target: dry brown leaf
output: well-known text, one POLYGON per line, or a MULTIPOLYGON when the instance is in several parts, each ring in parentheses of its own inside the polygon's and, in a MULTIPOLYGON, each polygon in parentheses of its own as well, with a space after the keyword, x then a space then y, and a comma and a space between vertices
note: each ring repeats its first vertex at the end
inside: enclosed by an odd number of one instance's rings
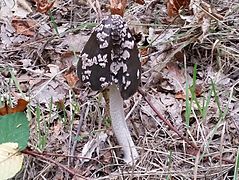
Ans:
POLYGON ((62 110, 66 109, 65 108, 65 101, 61 99, 61 100, 56 101, 55 104, 57 107, 57 109, 62 110))
MULTIPOLYGON (((69 50, 65 52, 61 55, 62 60, 64 58, 68 58, 73 56, 76 54, 72 51, 69 50)), ((79 54, 78 51, 77 53, 79 54)))
MULTIPOLYGON (((196 97, 200 97, 201 96, 203 92, 203 88, 202 85, 200 85, 196 84, 195 87, 195 93, 196 97)), ((177 99, 181 99, 186 100, 186 93, 185 95, 184 91, 178 91, 177 93, 176 91, 175 98, 177 99)))
POLYGON ((142 5, 146 3, 145 2, 144 0, 134 0, 135 2, 142 5))
POLYGON ((14 108, 8 106, 6 102, 5 101, 5 106, 1 108, 0 109, 0 116, 5 116, 3 115, 11 114, 19 112, 23 112, 25 110, 28 103, 29 102, 23 99, 18 99, 18 101, 16 107, 12 107, 14 108))
POLYGON ((71 72, 72 73, 65 74, 64 77, 69 85, 71 87, 75 87, 76 84, 79 79, 76 75, 75 73, 71 72))
POLYGON ((149 59, 148 56, 148 47, 144 48, 139 49, 139 52, 142 58, 141 63, 141 65, 143 65, 147 63, 149 59))
POLYGON ((173 63, 168 63, 166 67, 168 68, 164 70, 165 78, 167 78, 169 83, 174 87, 175 92, 178 92, 184 89, 184 86, 186 81, 185 77, 184 70, 180 69, 178 65, 177 64, 172 62, 173 63))
POLYGON ((63 128, 63 124, 59 121, 58 120, 57 125, 56 123, 53 127, 53 132, 55 136, 57 136, 61 133, 63 128))
POLYGON ((174 17, 178 15, 179 13, 179 9, 184 8, 188 8, 190 3, 190 0, 167 0, 166 3, 167 1, 167 6, 168 16, 170 17, 174 17))
POLYGON ((178 91, 180 92, 176 92, 175 97, 177 99, 181 99, 186 100, 186 94, 182 91, 178 91))
POLYGON ((54 4, 55 1, 51 2, 50 2, 47 0, 35 0, 36 5, 37 7, 37 11, 44 14, 45 13, 46 13, 51 9, 54 4))
POLYGON ((125 15, 124 14, 125 9, 127 5, 127 0, 110 0, 110 6, 111 14, 117 14, 121 16, 125 15))
POLYGON ((196 97, 200 97, 201 96, 203 92, 203 88, 201 84, 196 84, 195 87, 195 93, 196 97))
POLYGON ((35 22, 31 20, 27 20, 19 19, 15 17, 16 18, 13 18, 12 22, 12 26, 14 27, 17 33, 18 34, 19 34, 27 36, 34 36, 35 34, 35 22))

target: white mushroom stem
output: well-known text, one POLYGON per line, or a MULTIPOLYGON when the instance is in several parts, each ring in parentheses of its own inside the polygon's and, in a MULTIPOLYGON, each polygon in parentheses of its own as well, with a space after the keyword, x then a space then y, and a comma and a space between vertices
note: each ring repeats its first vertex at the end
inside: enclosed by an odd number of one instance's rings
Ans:
POLYGON ((110 114, 112 121, 112 126, 116 137, 119 144, 122 148, 124 155, 124 161, 129 164, 133 164, 135 160, 139 157, 139 155, 136 149, 126 122, 125 120, 125 116, 123 106, 123 100, 119 91, 115 84, 114 84, 109 87, 110 108, 110 114))

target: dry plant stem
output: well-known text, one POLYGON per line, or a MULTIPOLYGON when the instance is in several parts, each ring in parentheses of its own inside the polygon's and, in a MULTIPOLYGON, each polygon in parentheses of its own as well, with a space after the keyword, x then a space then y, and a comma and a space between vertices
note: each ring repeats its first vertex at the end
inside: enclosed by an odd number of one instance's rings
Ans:
MULTIPOLYGON (((73 126, 73 117, 74 119, 73 114, 73 110, 72 103, 71 103, 70 104, 70 130, 69 135, 68 150, 68 155, 71 155, 72 145, 72 140, 73 138, 72 139, 73 132, 72 134, 73 126)), ((72 162, 70 156, 68 159, 68 167, 70 167, 72 162)), ((69 90, 69 96, 70 100, 69 98, 70 102, 71 102, 72 102, 72 99, 71 90, 69 90)), ((66 179, 68 179, 67 177, 66 179)), ((68 175, 67 176, 68 178, 68 175)))
POLYGON ((60 153, 62 154, 55 153, 43 152, 43 153, 32 150, 29 149, 31 148, 28 148, 20 152, 30 155, 33 154, 37 154, 45 157, 48 156, 63 157, 67 158, 68 157, 78 159, 86 159, 95 161, 100 164, 102 163, 98 160, 97 161, 97 157, 93 158, 82 157, 78 155, 77 156, 73 155, 75 156, 65 154, 63 153, 64 154, 60 153))
POLYGON ((125 116, 123 106, 123 100, 118 89, 115 84, 114 84, 109 87, 110 109, 110 113, 112 121, 112 126, 116 137, 119 144, 122 148, 124 153, 124 161, 129 164, 132 164, 139 156, 139 155, 136 149, 129 130, 125 120, 125 116))
POLYGON ((33 156, 33 157, 37 157, 38 158, 54 164, 68 172, 69 174, 82 178, 87 179, 86 177, 82 176, 71 169, 67 167, 62 164, 57 162, 58 161, 55 161, 52 159, 46 157, 33 151, 32 151, 26 149, 20 152, 22 152, 22 153, 33 156))
MULTIPOLYGON (((79 136, 80 132, 83 122, 85 114, 84 112, 86 111, 86 105, 84 106, 83 107, 81 111, 81 114, 78 126, 77 127, 77 131, 75 135, 75 139, 76 138, 79 136)), ((75 155, 75 151, 76 147, 78 141, 76 140, 75 140, 72 147, 71 152, 71 156, 74 156, 75 155)))

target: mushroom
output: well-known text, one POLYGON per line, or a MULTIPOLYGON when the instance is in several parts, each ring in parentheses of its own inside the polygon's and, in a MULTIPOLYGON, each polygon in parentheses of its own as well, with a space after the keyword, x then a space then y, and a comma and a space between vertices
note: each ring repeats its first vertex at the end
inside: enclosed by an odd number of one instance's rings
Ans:
POLYGON ((137 45, 126 23, 120 15, 111 15, 102 20, 102 21, 93 31, 82 52, 77 65, 77 73, 80 78, 81 82, 95 91, 101 91, 107 88, 109 89, 110 113, 113 130, 119 144, 122 148, 124 155, 124 161, 129 164, 132 164, 139 156, 131 136, 125 120, 125 116, 123 106, 123 100, 127 99, 137 91, 140 82, 141 72, 141 67, 137 45))

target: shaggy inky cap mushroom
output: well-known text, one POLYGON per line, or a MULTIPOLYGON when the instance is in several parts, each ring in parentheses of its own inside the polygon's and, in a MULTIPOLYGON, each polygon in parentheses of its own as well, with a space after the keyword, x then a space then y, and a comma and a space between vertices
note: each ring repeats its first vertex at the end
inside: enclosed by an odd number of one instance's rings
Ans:
POLYGON ((84 84, 88 86, 93 90, 102 90, 112 84, 115 83, 119 89, 123 98, 126 99, 132 95, 137 91, 140 80, 141 71, 139 58, 139 54, 137 46, 131 33, 127 25, 123 20, 121 16, 117 15, 112 15, 102 20, 99 26, 95 28, 84 48, 81 54, 81 59, 79 60, 77 69, 78 71, 78 75, 84 84))
POLYGON ((131 163, 138 155, 126 123, 123 108, 123 99, 127 99, 137 91, 140 82, 141 68, 137 46, 129 29, 121 16, 117 15, 112 15, 102 20, 99 26, 95 28, 91 35, 82 52, 77 67, 78 75, 83 83, 88 86, 93 90, 99 91, 109 87, 110 105, 110 113, 114 132, 119 143, 122 147, 124 152, 124 159, 127 163, 131 163))

